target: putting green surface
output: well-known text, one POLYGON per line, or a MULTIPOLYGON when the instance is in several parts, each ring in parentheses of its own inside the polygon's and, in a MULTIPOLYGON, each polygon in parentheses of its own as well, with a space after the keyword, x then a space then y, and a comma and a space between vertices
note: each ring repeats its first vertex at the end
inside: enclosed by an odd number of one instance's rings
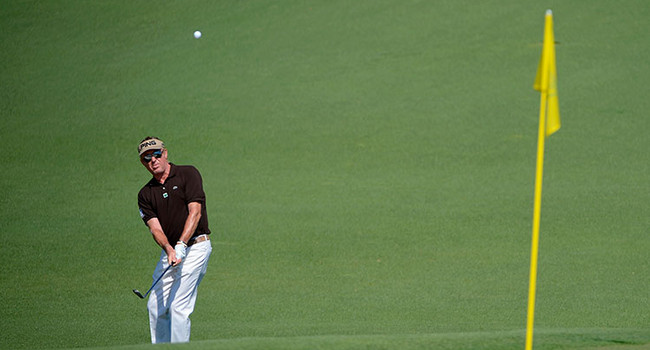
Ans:
POLYGON ((203 174, 214 250, 192 320, 192 343, 178 347, 192 349, 421 349, 521 349, 525 333, 539 95, 532 87, 541 50, 544 13, 550 7, 554 13, 562 129, 547 139, 536 316, 535 349, 642 349, 650 343, 649 181, 647 66, 650 6, 643 0, 572 2, 552 1, 317 1, 159 2, 7 1, 0 11, 1 62, 0 185, 0 239, 4 260, 0 283, 0 349, 51 349, 74 348, 134 349, 149 348, 147 307, 131 290, 147 291, 159 251, 138 216, 136 194, 150 177, 137 159, 136 144, 148 134, 164 139, 173 163, 195 165, 203 174))

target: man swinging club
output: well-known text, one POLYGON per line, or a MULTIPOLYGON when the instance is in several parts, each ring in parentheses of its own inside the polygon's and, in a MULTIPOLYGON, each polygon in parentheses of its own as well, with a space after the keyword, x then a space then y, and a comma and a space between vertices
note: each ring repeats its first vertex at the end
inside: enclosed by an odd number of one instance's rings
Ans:
POLYGON ((152 278, 157 282, 152 287, 148 302, 151 337, 152 343, 176 342, 189 342, 191 323, 189 317, 193 311, 197 295, 197 289, 206 271, 212 249, 210 240, 204 193, 201 175, 194 166, 179 166, 168 161, 168 152, 161 140, 154 137, 147 137, 139 143, 138 150, 141 163, 154 176, 138 193, 138 204, 141 217, 149 229, 155 241, 163 249, 152 278))

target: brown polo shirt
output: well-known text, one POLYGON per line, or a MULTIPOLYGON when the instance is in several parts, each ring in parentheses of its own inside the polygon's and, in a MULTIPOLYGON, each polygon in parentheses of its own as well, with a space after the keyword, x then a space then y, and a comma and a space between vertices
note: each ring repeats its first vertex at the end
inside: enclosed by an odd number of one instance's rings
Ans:
POLYGON ((154 177, 139 191, 138 202, 141 216, 145 224, 152 218, 158 218, 170 244, 175 245, 182 233, 189 212, 188 207, 189 202, 197 202, 201 204, 201 216, 195 232, 192 237, 204 234, 210 234, 206 209, 205 196, 199 171, 194 166, 176 166, 170 162, 171 169, 169 175, 164 184, 159 183, 154 177))

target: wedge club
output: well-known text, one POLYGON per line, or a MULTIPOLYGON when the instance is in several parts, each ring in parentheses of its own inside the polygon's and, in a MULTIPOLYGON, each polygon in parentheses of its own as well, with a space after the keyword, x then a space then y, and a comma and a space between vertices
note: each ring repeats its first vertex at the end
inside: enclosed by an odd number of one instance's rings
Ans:
POLYGON ((164 271, 156 281, 154 281, 152 285, 147 292, 143 295, 142 294, 139 290, 135 289, 133 289, 133 291, 139 298, 144 299, 151 291, 154 287, 162 278, 165 274, 173 265, 174 264, 170 264, 164 271))

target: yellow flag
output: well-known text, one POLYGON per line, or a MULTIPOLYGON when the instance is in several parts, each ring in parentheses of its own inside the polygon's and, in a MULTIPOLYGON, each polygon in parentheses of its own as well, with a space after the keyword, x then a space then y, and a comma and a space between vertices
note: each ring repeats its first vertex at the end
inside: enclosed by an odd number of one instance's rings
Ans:
POLYGON ((557 90, 557 77, 555 53, 555 45, 553 27, 552 11, 548 10, 545 17, 545 25, 543 47, 534 85, 534 89, 540 91, 542 95, 542 103, 546 103, 545 109, 546 113, 546 136, 549 136, 560 129, 560 125, 559 104, 557 90))

